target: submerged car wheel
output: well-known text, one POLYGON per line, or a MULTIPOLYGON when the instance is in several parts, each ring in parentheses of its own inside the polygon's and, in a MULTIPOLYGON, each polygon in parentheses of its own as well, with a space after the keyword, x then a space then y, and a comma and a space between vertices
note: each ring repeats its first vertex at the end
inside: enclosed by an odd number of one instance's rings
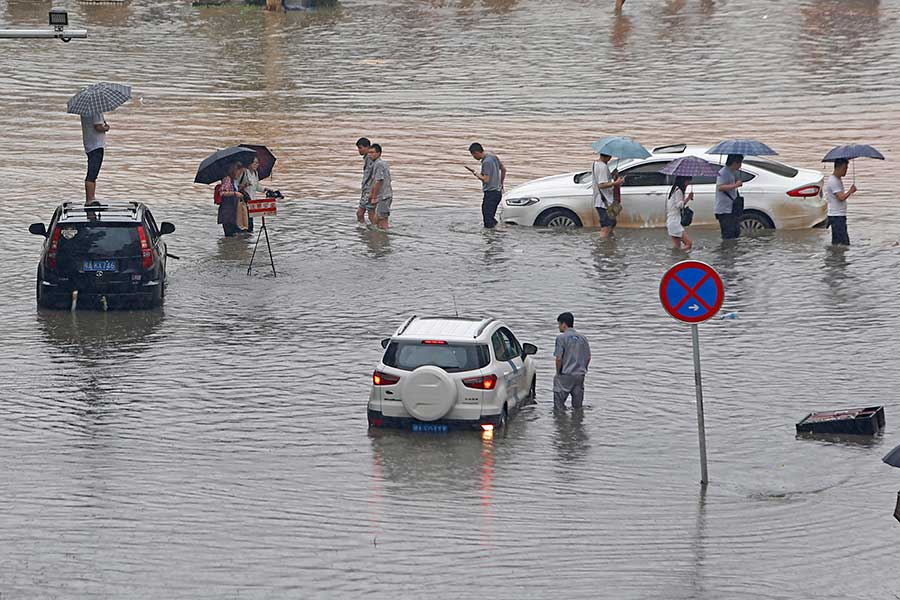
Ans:
POLYGON ((740 227, 741 234, 750 236, 774 229, 774 225, 768 217, 760 213, 752 212, 746 212, 741 216, 740 227))
POLYGON ((574 228, 583 226, 580 220, 572 211, 564 209, 551 209, 540 215, 534 224, 540 226, 558 228, 574 228))
POLYGON ((532 380, 528 398, 529 402, 536 402, 536 377, 532 379, 532 380))
POLYGON ((499 430, 503 430, 506 428, 508 421, 508 410, 505 404, 499 416, 496 428, 499 430))

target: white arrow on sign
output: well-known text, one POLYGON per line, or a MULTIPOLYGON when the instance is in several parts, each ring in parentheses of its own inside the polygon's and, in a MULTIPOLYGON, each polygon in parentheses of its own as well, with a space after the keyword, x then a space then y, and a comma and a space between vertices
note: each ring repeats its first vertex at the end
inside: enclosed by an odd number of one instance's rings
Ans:
POLYGON ((689 309, 690 310, 696 312, 700 310, 700 306, 696 303, 688 307, 689 309))

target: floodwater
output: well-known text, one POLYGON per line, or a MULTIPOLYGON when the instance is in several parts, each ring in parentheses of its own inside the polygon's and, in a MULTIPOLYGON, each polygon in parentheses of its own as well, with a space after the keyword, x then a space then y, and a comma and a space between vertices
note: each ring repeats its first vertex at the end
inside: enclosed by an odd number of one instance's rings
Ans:
MULTIPOLYGON (((893 507, 900 474, 879 460, 897 441, 900 230, 893 163, 900 150, 895 124, 900 116, 900 0, 791 0, 773 2, 630 0, 617 18, 609 1, 467 0, 344 0, 339 11, 269 15, 251 8, 192 8, 182 1, 132 2, 123 6, 67 4, 72 24, 90 29, 90 39, 71 43, 3 41, 0 56, 0 176, 5 188, 0 234, 0 596, 4 598, 454 598, 485 594, 498 598, 882 599, 900 596, 893 507), (594 231, 480 230, 477 184, 463 169, 468 144, 477 138, 505 159, 512 184, 589 165, 591 140, 623 131, 650 145, 749 136, 769 143, 792 165, 814 167, 832 145, 857 141, 876 144, 890 160, 858 162, 848 252, 829 251, 826 231, 777 232, 722 249, 713 230, 696 229, 694 257, 717 266, 727 286, 725 309, 740 317, 701 325, 711 485, 700 491, 689 329, 664 316, 655 294, 662 271, 677 261, 662 230, 622 230, 615 242, 600 241, 594 231), (80 198, 84 164, 77 119, 64 115, 65 99, 81 85, 101 79, 131 83, 140 99, 110 114, 109 149, 99 183, 100 197, 144 200, 158 219, 176 223, 166 306, 144 313, 45 312, 34 309, 34 273, 40 242, 26 226, 49 217, 56 202, 80 198), (499 315, 525 340, 538 344, 538 403, 516 416, 505 435, 369 433, 364 416, 370 373, 380 354, 379 341, 411 314, 448 314, 499 315), (219 239, 209 188, 190 184, 206 152, 240 141, 268 143, 280 157, 272 184, 288 196, 270 226, 278 278, 261 267, 248 277, 249 241, 219 239), (571 309, 595 353, 584 414, 555 419, 550 408, 555 315, 571 309), (352 143, 363 133, 382 143, 395 176, 394 226, 389 235, 357 228, 352 217, 361 162, 352 143), (873 441, 796 439, 793 424, 812 410, 885 404, 888 432, 873 441)), ((0 25, 43 26, 50 1, 0 0, 0 25)))

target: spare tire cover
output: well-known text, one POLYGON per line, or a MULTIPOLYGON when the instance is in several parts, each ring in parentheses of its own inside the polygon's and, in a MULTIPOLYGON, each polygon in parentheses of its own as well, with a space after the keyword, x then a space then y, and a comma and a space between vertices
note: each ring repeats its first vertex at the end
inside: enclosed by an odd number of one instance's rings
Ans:
POLYGON ((433 366, 420 366, 410 376, 406 377, 401 393, 402 403, 407 412, 416 419, 424 421, 434 421, 448 414, 456 403, 457 393, 456 383, 443 369, 433 366))

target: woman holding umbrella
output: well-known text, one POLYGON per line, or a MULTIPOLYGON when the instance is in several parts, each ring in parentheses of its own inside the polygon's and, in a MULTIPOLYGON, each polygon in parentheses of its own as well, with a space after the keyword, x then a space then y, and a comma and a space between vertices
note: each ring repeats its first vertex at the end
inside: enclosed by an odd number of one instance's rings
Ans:
POLYGON ((222 225, 225 237, 233 237, 241 230, 238 226, 238 205, 243 199, 243 195, 238 189, 235 182, 241 174, 243 167, 241 163, 235 161, 228 166, 227 171, 221 182, 220 194, 221 202, 218 209, 218 216, 217 223, 222 225))
POLYGON ((672 248, 688 251, 692 248, 692 242, 688 236, 682 223, 682 211, 693 198, 693 192, 687 193, 687 186, 692 179, 687 176, 677 176, 669 192, 667 200, 667 229, 672 241, 672 248))

